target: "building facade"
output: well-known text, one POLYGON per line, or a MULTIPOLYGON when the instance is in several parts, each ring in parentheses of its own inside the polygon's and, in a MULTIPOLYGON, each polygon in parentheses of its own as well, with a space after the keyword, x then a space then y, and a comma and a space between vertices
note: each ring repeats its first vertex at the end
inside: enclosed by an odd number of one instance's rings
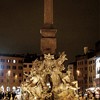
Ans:
POLYGON ((96 75, 95 79, 96 87, 100 87, 100 41, 97 41, 95 45, 96 53, 96 75))
POLYGON ((94 80, 96 76, 96 56, 95 56, 91 58, 90 57, 87 61, 88 65, 88 79, 87 80, 88 88, 93 87, 94 87, 94 80))
POLYGON ((84 91, 88 88, 95 87, 96 85, 96 81, 98 81, 97 77, 96 77, 98 72, 97 65, 98 65, 97 62, 99 63, 99 61, 97 61, 98 56, 97 58, 96 54, 96 50, 92 50, 88 51, 86 47, 86 51, 85 49, 86 52, 82 55, 80 55, 76 56, 77 67, 78 77, 77 75, 78 84, 80 88, 80 90, 84 91))
POLYGON ((30 75, 30 71, 32 67, 32 63, 25 62, 24 64, 23 62, 23 81, 26 81, 27 75, 30 75))
POLYGON ((87 56, 83 55, 81 56, 77 56, 77 77, 78 85, 80 89, 80 90, 85 91, 86 88, 88 88, 87 81, 88 74, 87 76, 88 72, 88 68, 87 61, 87 56))
POLYGON ((74 62, 69 64, 68 65, 68 71, 70 71, 72 76, 76 81, 77 79, 77 72, 76 67, 77 69, 76 62, 74 62))
POLYGON ((21 57, 11 55, 7 55, 5 56, 0 56, 0 86, 1 86, 3 90, 7 91, 11 91, 14 90, 19 87, 21 82, 22 82, 23 76, 23 58, 21 57))

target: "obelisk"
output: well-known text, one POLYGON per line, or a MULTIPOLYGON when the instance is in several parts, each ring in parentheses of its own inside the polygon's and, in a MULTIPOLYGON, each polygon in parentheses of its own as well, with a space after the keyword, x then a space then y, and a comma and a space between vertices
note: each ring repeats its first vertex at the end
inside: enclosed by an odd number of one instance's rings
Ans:
POLYGON ((57 31, 57 29, 54 29, 53 24, 53 0, 44 0, 44 24, 42 28, 40 29, 41 37, 42 35, 41 40, 41 52, 44 54, 49 54, 47 53, 54 54, 55 54, 56 48, 56 39, 55 35, 57 31))

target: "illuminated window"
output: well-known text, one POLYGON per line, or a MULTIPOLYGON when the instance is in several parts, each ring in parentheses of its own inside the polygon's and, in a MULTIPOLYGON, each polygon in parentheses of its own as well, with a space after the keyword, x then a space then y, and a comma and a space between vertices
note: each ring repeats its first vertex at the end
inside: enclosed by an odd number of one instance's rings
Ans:
POLYGON ((7 62, 10 63, 12 61, 8 59, 7 62))
POLYGON ((13 60, 13 63, 16 63, 16 60, 13 60))

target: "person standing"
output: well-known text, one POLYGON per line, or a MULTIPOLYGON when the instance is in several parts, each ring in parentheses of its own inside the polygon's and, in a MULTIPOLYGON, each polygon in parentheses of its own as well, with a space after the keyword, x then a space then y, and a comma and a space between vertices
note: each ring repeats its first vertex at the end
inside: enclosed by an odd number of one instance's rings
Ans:
POLYGON ((10 100, 11 96, 11 92, 9 90, 8 95, 8 100, 10 100))
POLYGON ((14 99, 16 95, 16 93, 14 92, 12 92, 12 100, 14 100, 14 99))
POLYGON ((0 92, 0 100, 2 100, 2 92, 0 92))

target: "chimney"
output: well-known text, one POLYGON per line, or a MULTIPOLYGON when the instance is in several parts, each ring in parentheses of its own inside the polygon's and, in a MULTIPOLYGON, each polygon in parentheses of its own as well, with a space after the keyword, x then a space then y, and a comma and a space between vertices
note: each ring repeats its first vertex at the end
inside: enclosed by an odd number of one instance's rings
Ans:
POLYGON ((84 47, 84 54, 87 54, 88 52, 88 47, 84 47))

